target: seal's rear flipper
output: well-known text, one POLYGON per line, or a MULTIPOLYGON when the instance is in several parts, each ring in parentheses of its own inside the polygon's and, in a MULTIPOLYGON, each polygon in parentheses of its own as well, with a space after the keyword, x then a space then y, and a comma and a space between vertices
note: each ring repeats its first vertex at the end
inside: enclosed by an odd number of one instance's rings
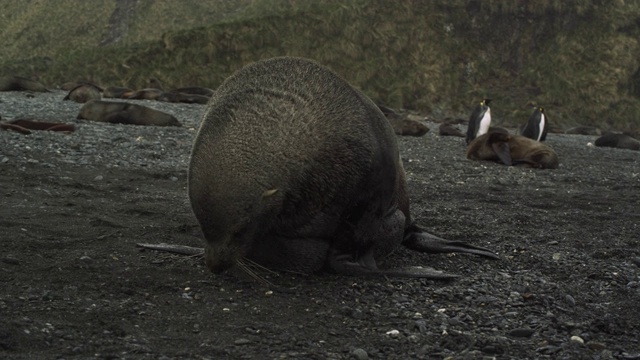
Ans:
POLYGON ((490 250, 485 248, 471 245, 461 241, 452 241, 444 239, 420 230, 417 226, 413 225, 412 229, 408 229, 402 244, 412 250, 428 253, 467 253, 474 254, 494 259, 499 259, 499 256, 490 250))
POLYGON ((424 267, 406 267, 404 268, 395 269, 387 270, 381 270, 380 275, 388 276, 393 277, 416 278, 421 278, 437 280, 452 280, 460 277, 460 275, 451 274, 438 270, 432 268, 424 267))
POLYGON ((373 255, 373 251, 369 251, 362 255, 354 261, 352 255, 346 254, 342 254, 332 249, 329 254, 326 265, 331 272, 345 275, 356 276, 376 276, 374 277, 384 276, 402 278, 420 278, 438 280, 452 280, 461 276, 443 272, 432 268, 424 267, 409 267, 386 270, 378 269, 373 255))

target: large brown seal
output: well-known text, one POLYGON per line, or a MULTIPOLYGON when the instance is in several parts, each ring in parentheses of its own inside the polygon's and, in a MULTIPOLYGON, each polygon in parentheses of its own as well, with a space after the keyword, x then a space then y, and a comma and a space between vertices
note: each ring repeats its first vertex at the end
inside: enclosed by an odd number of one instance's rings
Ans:
POLYGON ((507 165, 521 165, 526 167, 541 168, 557 168, 559 164, 558 158, 555 152, 551 147, 539 142, 520 135, 513 135, 499 131, 491 131, 476 138, 470 142, 467 148, 467 158, 473 160, 485 160, 501 162, 507 165))
POLYGON ((325 270, 347 275, 381 274, 410 277, 447 278, 451 275, 424 268, 379 271, 377 263, 401 244, 413 250, 428 252, 466 252, 497 258, 491 251, 461 242, 448 241, 422 231, 411 219, 404 172, 394 131, 382 113, 372 101, 333 72, 311 60, 281 57, 250 64, 225 80, 212 97, 195 140, 189 167, 188 190, 192 208, 206 239, 205 258, 209 269, 216 273, 243 262, 245 258, 271 268, 310 273, 325 270))
POLYGON ((141 125, 170 126, 182 126, 180 122, 172 115, 140 105, 123 102, 92 100, 84 104, 76 118, 102 122, 141 125))

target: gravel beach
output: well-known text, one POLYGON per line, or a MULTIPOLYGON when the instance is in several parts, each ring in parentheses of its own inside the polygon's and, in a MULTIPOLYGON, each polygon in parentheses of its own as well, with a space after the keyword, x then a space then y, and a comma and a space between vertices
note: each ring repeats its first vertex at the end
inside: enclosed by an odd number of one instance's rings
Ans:
POLYGON ((593 147, 594 136, 549 134, 546 142, 559 154, 560 168, 552 170, 527 169, 465 159, 464 138, 437 136, 437 123, 427 123, 432 130, 423 137, 398 137, 407 175, 413 216, 427 231, 448 239, 465 241, 494 250, 502 258, 496 261, 467 255, 427 255, 399 249, 381 267, 424 265, 462 276, 449 282, 384 278, 360 278, 323 274, 261 273, 274 286, 270 288, 237 271, 213 276, 201 259, 140 249, 136 243, 168 243, 202 247, 201 235, 187 200, 186 177, 190 149, 205 106, 136 100, 130 101, 170 113, 183 123, 183 127, 136 126, 98 123, 75 119, 82 104, 62 100, 65 91, 45 93, 0 92, 0 115, 3 121, 23 117, 76 124, 76 131, 69 134, 41 131, 28 135, 0 130, 0 307, 0 358, 15 359, 449 359, 640 359, 640 151, 593 147))

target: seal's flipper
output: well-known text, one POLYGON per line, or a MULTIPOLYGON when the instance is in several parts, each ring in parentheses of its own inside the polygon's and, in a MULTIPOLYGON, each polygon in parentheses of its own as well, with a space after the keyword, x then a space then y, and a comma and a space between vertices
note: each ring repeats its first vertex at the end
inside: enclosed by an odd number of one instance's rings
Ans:
POLYGON ((510 166, 512 165, 512 161, 510 151, 509 143, 507 142, 495 142, 497 143, 492 143, 491 145, 494 151, 497 156, 505 165, 510 166))
POLYGON ((494 259, 499 259, 499 256, 490 250, 485 248, 471 245, 461 241, 452 241, 444 239, 420 230, 414 226, 416 231, 411 231, 407 233, 403 242, 403 245, 412 250, 428 253, 467 253, 474 254, 494 259))
POLYGON ((349 254, 342 254, 332 250, 328 256, 327 263, 328 270, 340 274, 354 276, 384 276, 402 278, 420 278, 438 280, 451 280, 459 277, 459 275, 451 274, 431 268, 425 267, 408 267, 395 269, 383 270, 378 268, 373 255, 373 251, 369 251, 359 257, 354 261, 353 256, 349 254))
POLYGON ((460 277, 460 275, 451 274, 442 271, 427 267, 407 267, 403 268, 387 270, 381 270, 380 275, 393 277, 414 278, 420 278, 436 280, 450 280, 455 279, 460 277))

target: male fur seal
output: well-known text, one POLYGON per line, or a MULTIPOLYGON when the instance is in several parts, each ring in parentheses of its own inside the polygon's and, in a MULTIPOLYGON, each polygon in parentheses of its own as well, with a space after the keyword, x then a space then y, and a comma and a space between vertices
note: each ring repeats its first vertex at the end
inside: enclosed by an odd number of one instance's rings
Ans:
POLYGON ((77 118, 102 122, 141 125, 170 126, 182 126, 180 122, 172 115, 140 105, 123 102, 119 102, 96 100, 90 100, 81 108, 77 118))
POLYGON ((411 249, 426 252, 463 252, 498 258, 493 252, 458 241, 448 241, 422 231, 411 219, 405 177, 394 132, 382 113, 371 100, 330 70, 308 59, 281 57, 261 61, 248 65, 225 80, 212 97, 193 146, 188 175, 188 191, 193 211, 205 236, 205 259, 210 270, 217 273, 243 262, 243 257, 273 269, 310 273, 326 270, 347 275, 387 275, 407 277, 448 278, 452 275, 425 268, 379 270, 376 263, 402 244, 411 249))
POLYGON ((551 147, 539 142, 520 135, 511 135, 507 133, 499 132, 489 132, 471 141, 467 148, 467 158, 473 160, 482 160, 499 161, 507 165, 521 165, 526 167, 541 168, 557 168, 559 163, 558 158, 555 152, 551 147))

